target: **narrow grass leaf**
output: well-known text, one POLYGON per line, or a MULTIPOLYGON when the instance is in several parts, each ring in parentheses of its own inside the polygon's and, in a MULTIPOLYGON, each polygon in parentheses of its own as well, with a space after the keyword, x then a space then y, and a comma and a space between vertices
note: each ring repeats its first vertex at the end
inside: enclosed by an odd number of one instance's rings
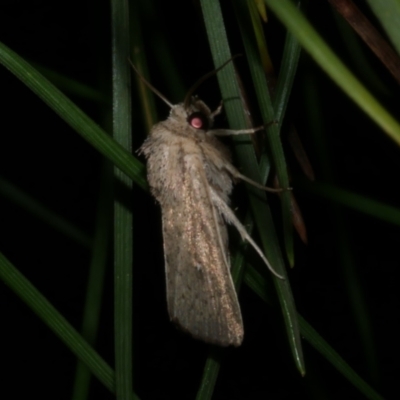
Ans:
POLYGON ((297 38, 300 43, 316 62, 347 95, 374 121, 378 124, 387 135, 400 146, 400 125, 370 93, 348 69, 328 46, 309 23, 300 11, 288 0, 265 0, 266 4, 276 15, 281 21, 297 38))
POLYGON ((136 184, 147 190, 147 182, 145 178, 145 170, 144 165, 140 162, 108 135, 92 120, 59 90, 24 60, 2 43, 0 43, 0 62, 16 76, 26 85, 54 111, 88 142, 106 157, 112 161, 114 165, 127 174, 136 184))
MULTIPOLYGON (((269 238, 263 241, 264 249, 268 258, 278 273, 286 274, 284 265, 273 225, 272 217, 266 199, 265 193, 255 188, 249 188, 250 201, 257 225, 259 229, 261 238, 269 238)), ((202 0, 201 4, 208 37, 215 66, 217 67, 227 60, 231 58, 227 37, 220 8, 218 3, 210 0, 202 0)), ((246 127, 246 120, 240 100, 240 93, 233 65, 229 64, 218 73, 218 79, 223 97, 225 108, 231 127, 237 129, 246 127)), ((293 297, 289 298, 290 288, 287 279, 276 284, 285 285, 284 293, 285 297, 280 297, 284 318, 288 332, 289 340, 297 368, 304 374, 304 364, 296 321, 292 319, 293 315, 292 311, 293 297)), ((260 181, 259 169, 253 148, 246 138, 236 137, 235 141, 237 145, 239 161, 244 174, 256 181, 260 181)))
POLYGON ((4 255, 0 253, 0 277, 43 321, 67 346, 83 363, 85 363, 95 376, 112 392, 114 392, 115 386, 115 380, 114 372, 110 367, 93 349, 69 323, 50 303, 18 270, 14 267, 4 255))
POLYGON ((386 0, 383 2, 380 0, 367 0, 367 2, 373 11, 375 16, 380 22, 382 26, 385 30, 392 43, 396 49, 398 54, 400 55, 400 32, 399 28, 400 24, 400 2, 397 0, 386 0))
MULTIPOLYGON (((326 342, 302 316, 298 314, 299 323, 302 336, 347 379, 369 399, 374 400, 383 400, 383 397, 378 393, 354 371, 336 351, 326 342)), ((244 282, 263 300, 268 303, 272 303, 271 302, 265 289, 265 279, 252 267, 248 265, 244 277, 244 282)))
MULTIPOLYGON (((114 314, 116 392, 117 399, 132 399, 133 376, 132 353, 133 328, 132 323, 132 298, 133 234, 132 230, 133 226, 132 207, 125 206, 133 203, 129 197, 126 202, 119 198, 115 198, 114 203, 114 314)), ((112 75, 113 109, 113 137, 127 152, 132 153, 132 142, 131 133, 132 129, 130 80, 131 72, 128 61, 130 54, 130 48, 129 9, 127 0, 115 0, 111 2, 112 48, 112 75)), ((132 180, 123 172, 114 166, 115 187, 120 186, 126 189, 131 194, 132 180)), ((114 191, 121 196, 125 191, 114 191)))

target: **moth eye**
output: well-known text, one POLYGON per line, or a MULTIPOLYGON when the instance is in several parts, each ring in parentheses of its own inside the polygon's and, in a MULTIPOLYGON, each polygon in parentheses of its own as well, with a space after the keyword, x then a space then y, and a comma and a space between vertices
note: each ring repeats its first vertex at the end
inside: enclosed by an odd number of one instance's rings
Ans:
POLYGON ((209 124, 208 120, 204 114, 200 112, 195 112, 190 115, 189 115, 187 120, 190 126, 191 126, 196 129, 198 129, 207 130, 209 124))

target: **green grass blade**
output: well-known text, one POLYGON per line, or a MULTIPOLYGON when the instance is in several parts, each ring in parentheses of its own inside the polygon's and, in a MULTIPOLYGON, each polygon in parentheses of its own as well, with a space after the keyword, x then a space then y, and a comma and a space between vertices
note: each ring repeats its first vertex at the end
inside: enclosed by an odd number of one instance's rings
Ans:
POLYGON ((369 399, 374 400, 383 400, 383 397, 378 393, 355 372, 348 364, 301 316, 299 318, 302 336, 333 365, 338 371, 362 393, 369 399))
MULTIPOLYGON (((83 322, 81 332, 83 338, 87 341, 89 345, 94 346, 97 336, 101 310, 106 268, 108 257, 111 232, 111 212, 112 198, 110 188, 112 181, 112 177, 109 163, 105 161, 103 176, 99 193, 99 197, 95 230, 86 294, 85 303, 83 311, 83 322)), ((88 367, 82 362, 78 361, 72 395, 72 400, 84 400, 88 398, 91 377, 91 373, 88 367)))
MULTIPOLYGON (((132 208, 126 205, 131 203, 130 197, 124 201, 116 196, 114 203, 114 313, 115 357, 116 385, 116 399, 132 399, 133 377, 132 352, 132 297, 133 233, 132 229, 133 225, 132 208)), ((129 8, 127 0, 113 0, 111 4, 112 47, 113 137, 127 152, 132 153, 132 142, 131 133, 132 129, 130 80, 131 72, 128 61, 130 54, 129 8)), ((121 196, 124 191, 118 191, 118 187, 126 188, 130 194, 132 187, 132 180, 117 168, 114 168, 114 174, 116 194, 121 196)))
POLYGON ((369 51, 360 40, 360 38, 344 18, 333 9, 332 10, 332 15, 335 21, 339 33, 342 39, 343 47, 344 45, 350 58, 356 74, 363 82, 368 82, 368 87, 375 93, 381 93, 387 96, 390 94, 390 90, 387 84, 384 83, 379 73, 377 73, 369 61, 368 56, 369 51))
MULTIPOLYGON (((257 39, 251 34, 253 30, 251 17, 248 8, 247 2, 236 2, 237 16, 240 27, 248 61, 258 101, 259 106, 261 110, 264 126, 269 126, 267 136, 268 142, 278 177, 279 181, 281 187, 286 188, 290 186, 283 149, 277 124, 271 124, 275 119, 275 114, 270 96, 266 78, 256 46, 253 46, 257 39)), ((293 226, 292 222, 290 193, 287 191, 282 194, 282 219, 286 252, 290 265, 294 265, 293 238, 293 226)), ((280 117, 283 118, 283 112, 280 117)))
POLYGON ((296 7, 288 0, 265 0, 266 4, 276 15, 287 28, 293 33, 304 48, 312 57, 317 63, 346 94, 374 121, 378 124, 387 135, 400 146, 400 125, 370 93, 348 69, 327 45, 296 7))
POLYGON ((112 392, 114 391, 115 378, 113 370, 109 366, 93 349, 56 309, 50 303, 0 252, 0 277, 43 321, 67 346, 83 363, 85 363, 95 376, 112 392))
MULTIPOLYGON (((133 62, 136 67, 144 78, 149 81, 150 81, 146 55, 144 50, 144 46, 141 28, 141 8, 136 1, 132 10, 131 9, 132 31, 132 47, 134 49, 132 56, 133 62)), ((154 94, 145 84, 132 68, 132 79, 135 83, 135 87, 137 87, 142 110, 134 110, 134 112, 140 113, 144 120, 146 131, 149 132, 153 126, 158 120, 154 94)))
MULTIPOLYGON (((383 400, 383 397, 378 393, 354 371, 336 351, 327 343, 301 315, 298 315, 299 323, 302 336, 324 357, 347 379, 367 397, 372 400, 383 400)), ((264 301, 271 304, 271 300, 269 297, 264 285, 265 280, 252 266, 247 266, 244 278, 244 282, 264 301)))
MULTIPOLYGON (((51 304, 10 262, 1 252, 0 255, 0 279, 4 281, 38 316, 92 372, 108 390, 115 393, 115 376, 114 372, 111 368, 94 350, 57 310, 51 304)), ((139 400, 139 398, 134 392, 133 396, 134 400, 139 400)))
POLYGON ((99 104, 104 104, 110 106, 110 99, 102 91, 96 90, 89 86, 85 84, 65 76, 55 71, 33 62, 28 61, 31 65, 34 68, 45 77, 54 85, 59 88, 64 92, 71 95, 78 96, 84 99, 92 101, 99 104))
POLYGON ((283 55, 274 97, 273 102, 273 106, 275 114, 275 119, 278 123, 278 132, 281 129, 288 104, 294 81, 296 74, 301 51, 301 47, 295 36, 291 33, 287 32, 283 53, 283 55))
MULTIPOLYGON (((340 207, 341 201, 352 197, 342 194, 347 192, 342 189, 335 190, 336 186, 323 183, 316 183, 312 184, 308 181, 299 180, 299 186, 307 191, 310 187, 313 194, 323 193, 328 200, 327 222, 333 227, 334 239, 336 244, 338 265, 342 272, 343 287, 347 290, 347 302, 353 314, 353 319, 358 331, 358 341, 362 347, 362 351, 371 376, 378 383, 379 371, 373 337, 374 333, 366 297, 363 293, 363 286, 358 274, 351 247, 352 238, 350 226, 340 207)), ((327 129, 323 124, 323 119, 309 117, 312 122, 310 131, 314 138, 315 143, 318 143, 318 157, 320 173, 324 180, 335 181, 335 170, 334 163, 329 150, 329 143, 325 135, 319 133, 327 129)), ((313 116, 322 114, 318 100, 318 90, 312 85, 308 85, 307 100, 312 104, 313 116)), ((356 209, 362 208, 365 202, 364 196, 357 195, 350 201, 356 209)), ((371 211, 376 207, 372 206, 371 211)))
POLYGON ((210 346, 208 356, 204 367, 202 379, 199 389, 196 396, 196 400, 208 400, 212 399, 214 389, 220 368, 223 355, 223 350, 214 346, 210 346))
POLYGON ((374 329, 367 300, 354 258, 351 244, 352 239, 346 219, 340 207, 332 206, 334 216, 338 248, 338 258, 346 288, 347 294, 358 334, 364 357, 373 383, 378 383, 380 374, 378 364, 377 350, 374 341, 374 329))
POLYGON ((17 187, 4 179, 0 177, 0 191, 1 195, 7 198, 11 201, 17 204, 26 211, 30 213, 58 231, 69 237, 81 245, 88 248, 92 247, 92 238, 71 223, 50 210, 26 193, 17 188, 17 187))
POLYGON ((0 43, 0 62, 16 76, 36 94, 54 111, 77 132, 100 152, 131 178, 137 184, 143 188, 147 188, 147 183, 144 173, 145 169, 142 163, 140 162, 109 136, 71 101, 61 92, 24 60, 2 43, 0 43))
POLYGON ((385 30, 392 43, 396 49, 398 54, 400 54, 400 32, 399 28, 400 24, 400 2, 397 0, 386 0, 382 2, 381 0, 367 0, 367 2, 373 11, 376 18, 378 18, 381 24, 385 30))
POLYGON ((319 182, 311 184, 305 181, 299 180, 299 185, 308 192, 324 198, 341 205, 373 217, 388 223, 400 226, 400 208, 392 206, 353 192, 347 190, 331 184, 319 182))
MULTIPOLYGON (((278 273, 286 274, 284 265, 278 242, 273 225, 272 217, 266 201, 265 193, 254 188, 249 188, 250 200, 256 223, 259 229, 265 252, 269 260, 278 273)), ((218 3, 210 0, 203 0, 201 3, 208 37, 215 66, 219 66, 231 57, 221 11, 218 3)), ((218 73, 218 79, 224 101, 224 105, 231 127, 235 129, 246 127, 246 120, 240 100, 240 94, 232 63, 228 65, 218 73)), ((304 374, 304 366, 299 333, 293 311, 294 304, 287 279, 276 284, 284 290, 279 290, 281 304, 283 308, 283 314, 288 332, 289 340, 297 368, 304 374), (280 296, 284 292, 284 297, 280 296)), ((259 169, 253 148, 246 138, 237 137, 235 141, 238 149, 238 158, 244 174, 254 180, 260 181, 259 169)))

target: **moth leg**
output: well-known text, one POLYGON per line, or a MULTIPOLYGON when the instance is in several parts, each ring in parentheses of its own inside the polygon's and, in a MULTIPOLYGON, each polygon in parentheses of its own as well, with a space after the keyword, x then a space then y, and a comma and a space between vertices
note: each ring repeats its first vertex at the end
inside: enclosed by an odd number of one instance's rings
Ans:
MULTIPOLYGON (((244 175, 243 175, 235 168, 231 164, 226 169, 231 173, 233 177, 245 181, 262 190, 274 193, 278 193, 282 192, 286 190, 293 190, 290 187, 286 189, 280 188, 273 188, 262 185, 257 182, 252 180, 244 175)), ((264 126, 259 126, 259 127, 247 129, 239 130, 221 129, 217 129, 208 131, 208 133, 214 136, 227 136, 245 134, 252 134, 256 132, 264 129, 264 126)), ((214 113, 212 114, 219 113, 222 106, 222 103, 214 113)))
POLYGON ((273 193, 278 193, 282 192, 286 190, 292 190, 292 188, 291 187, 287 188, 273 188, 260 184, 255 181, 252 180, 244 175, 240 174, 237 170, 237 173, 234 177, 242 180, 247 182, 252 185, 262 190, 267 191, 273 193))
POLYGON ((210 118, 213 119, 222 112, 223 104, 223 100, 221 100, 220 104, 215 111, 214 111, 210 114, 210 118))
POLYGON ((208 131, 209 134, 215 136, 228 136, 246 134, 253 134, 256 132, 264 129, 264 126, 259 126, 259 127, 247 129, 238 130, 226 129, 213 129, 208 131))
POLYGON ((277 277, 284 280, 285 278, 281 275, 276 272, 271 265, 261 250, 253 240, 247 232, 245 228, 237 218, 233 212, 229 207, 219 196, 214 190, 214 189, 210 187, 211 197, 212 202, 227 222, 235 226, 241 236, 243 240, 247 240, 256 251, 262 259, 267 266, 270 271, 277 277))
POLYGON ((234 178, 243 180, 244 181, 262 190, 267 191, 273 193, 278 193, 282 192, 286 190, 292 190, 292 188, 291 187, 287 188, 273 188, 266 186, 263 185, 247 177, 239 172, 233 165, 229 164, 224 166, 227 170, 234 178))

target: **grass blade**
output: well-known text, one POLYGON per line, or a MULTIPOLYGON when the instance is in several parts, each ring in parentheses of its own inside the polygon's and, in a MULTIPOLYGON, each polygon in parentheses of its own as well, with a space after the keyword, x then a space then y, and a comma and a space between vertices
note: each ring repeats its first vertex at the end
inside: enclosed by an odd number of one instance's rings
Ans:
POLYGON ((143 188, 147 188, 147 182, 144 175, 144 165, 117 143, 61 92, 17 54, 0 42, 0 62, 16 76, 36 94, 54 111, 86 140, 124 172, 137 184, 143 188))
POLYGON ((265 0, 266 4, 276 15, 286 27, 289 30, 294 34, 302 46, 341 89, 373 120, 378 124, 387 135, 400 146, 400 125, 345 66, 331 49, 327 45, 297 8, 288 0, 265 0))

